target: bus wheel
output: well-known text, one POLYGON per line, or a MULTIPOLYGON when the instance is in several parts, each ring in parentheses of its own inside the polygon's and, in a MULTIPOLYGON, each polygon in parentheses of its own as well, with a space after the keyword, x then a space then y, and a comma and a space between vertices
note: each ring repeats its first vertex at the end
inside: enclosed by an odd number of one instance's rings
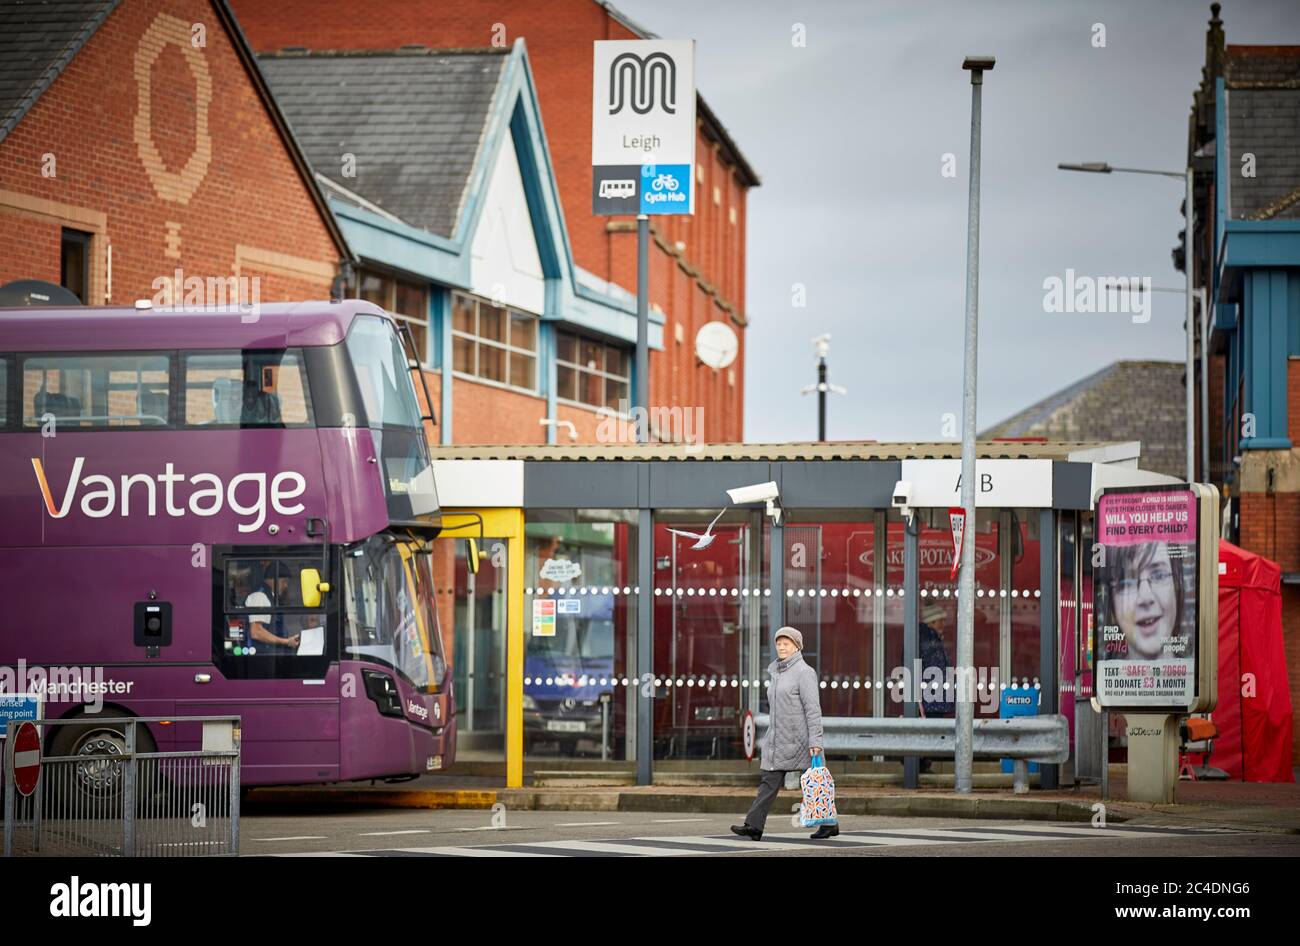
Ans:
MULTIPOLYGON (((124 718, 122 713, 106 711, 86 718, 87 724, 61 726, 52 744, 50 755, 56 757, 75 757, 77 762, 60 764, 71 766, 71 786, 81 797, 96 799, 116 799, 122 791, 125 774, 124 756, 126 752, 125 725, 111 720, 124 718)), ((145 725, 137 725, 137 752, 156 753, 156 743, 145 725)), ((147 793, 137 788, 137 798, 143 797, 147 793)))

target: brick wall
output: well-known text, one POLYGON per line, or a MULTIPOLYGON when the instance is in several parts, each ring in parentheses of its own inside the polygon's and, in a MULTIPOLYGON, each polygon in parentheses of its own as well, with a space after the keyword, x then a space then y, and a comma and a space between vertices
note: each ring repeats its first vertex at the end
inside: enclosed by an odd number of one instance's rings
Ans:
MULTIPOLYGON (((391 49, 414 43, 436 48, 506 46, 521 36, 526 42, 573 253, 577 264, 632 291, 635 287, 635 238, 628 230, 610 232, 607 218, 591 215, 591 121, 593 40, 636 38, 593 0, 540 0, 522 5, 494 0, 376 2, 363 11, 341 0, 280 0, 276 3, 236 0, 232 6, 252 46, 267 51, 295 45, 312 49, 391 49)), ((658 239, 652 251, 650 301, 668 315, 666 352, 651 352, 651 405, 704 407, 706 440, 737 441, 743 440, 744 329, 732 322, 742 342, 740 355, 729 371, 715 373, 697 364, 693 346, 695 332, 705 321, 730 319, 713 301, 715 296, 744 314, 746 190, 713 143, 700 131, 695 152, 705 178, 697 186, 696 215, 654 218, 658 239), (683 325, 684 343, 673 342, 676 323, 683 325)), ((457 441, 499 442, 492 431, 457 425, 457 441)))
POLYGON ((339 251, 212 6, 200 0, 137 0, 118 7, 0 145, 0 283, 24 277, 59 282, 60 239, 63 226, 91 233, 92 304, 122 304, 157 295, 160 278, 173 277, 178 267, 186 277, 257 276, 261 302, 327 297, 339 251), (191 40, 194 24, 202 24, 206 45, 196 49, 191 40), (111 297, 108 257, 111 245, 111 297))

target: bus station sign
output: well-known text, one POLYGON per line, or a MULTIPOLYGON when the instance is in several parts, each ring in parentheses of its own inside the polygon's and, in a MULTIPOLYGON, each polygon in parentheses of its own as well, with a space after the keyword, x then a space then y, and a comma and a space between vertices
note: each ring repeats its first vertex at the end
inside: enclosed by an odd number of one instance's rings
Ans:
POLYGON ((593 215, 645 214, 649 215, 694 214, 694 167, 696 132, 696 95, 694 79, 694 40, 595 41, 594 51, 592 159, 593 169, 593 215))

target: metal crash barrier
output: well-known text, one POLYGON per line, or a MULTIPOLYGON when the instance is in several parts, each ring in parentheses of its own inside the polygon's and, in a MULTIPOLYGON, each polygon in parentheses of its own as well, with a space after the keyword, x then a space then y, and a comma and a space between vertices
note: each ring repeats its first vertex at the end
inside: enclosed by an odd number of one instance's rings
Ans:
MULTIPOLYGON (((956 720, 943 718, 895 718, 823 717, 823 749, 827 753, 891 756, 913 756, 955 759, 956 720)), ((1009 718, 975 719, 973 726, 973 757, 1013 760, 1014 794, 1028 793, 1028 762, 1061 763, 1068 759, 1068 722, 1063 715, 1046 715, 1009 718)), ((755 716, 760 735, 764 735, 770 724, 770 715, 755 716)))
POLYGON ((3 767, 4 855, 103 856, 200 856, 239 854, 240 726, 239 716, 127 718, 86 716, 62 720, 8 721, 3 767), (143 722, 187 729, 201 725, 202 748, 187 751, 137 752, 143 722), (80 730, 76 755, 44 757, 42 747, 54 745, 64 726, 80 730))

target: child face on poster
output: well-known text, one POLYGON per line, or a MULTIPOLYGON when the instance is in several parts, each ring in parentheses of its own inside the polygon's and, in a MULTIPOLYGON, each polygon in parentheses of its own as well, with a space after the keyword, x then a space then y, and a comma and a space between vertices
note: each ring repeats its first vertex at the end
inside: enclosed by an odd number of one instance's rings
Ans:
POLYGON ((1120 560, 1115 562, 1117 575, 1110 581, 1114 616, 1126 639, 1130 657, 1152 660, 1163 656, 1163 643, 1176 635, 1180 623, 1181 591, 1177 573, 1165 543, 1155 542, 1120 549, 1120 560))

